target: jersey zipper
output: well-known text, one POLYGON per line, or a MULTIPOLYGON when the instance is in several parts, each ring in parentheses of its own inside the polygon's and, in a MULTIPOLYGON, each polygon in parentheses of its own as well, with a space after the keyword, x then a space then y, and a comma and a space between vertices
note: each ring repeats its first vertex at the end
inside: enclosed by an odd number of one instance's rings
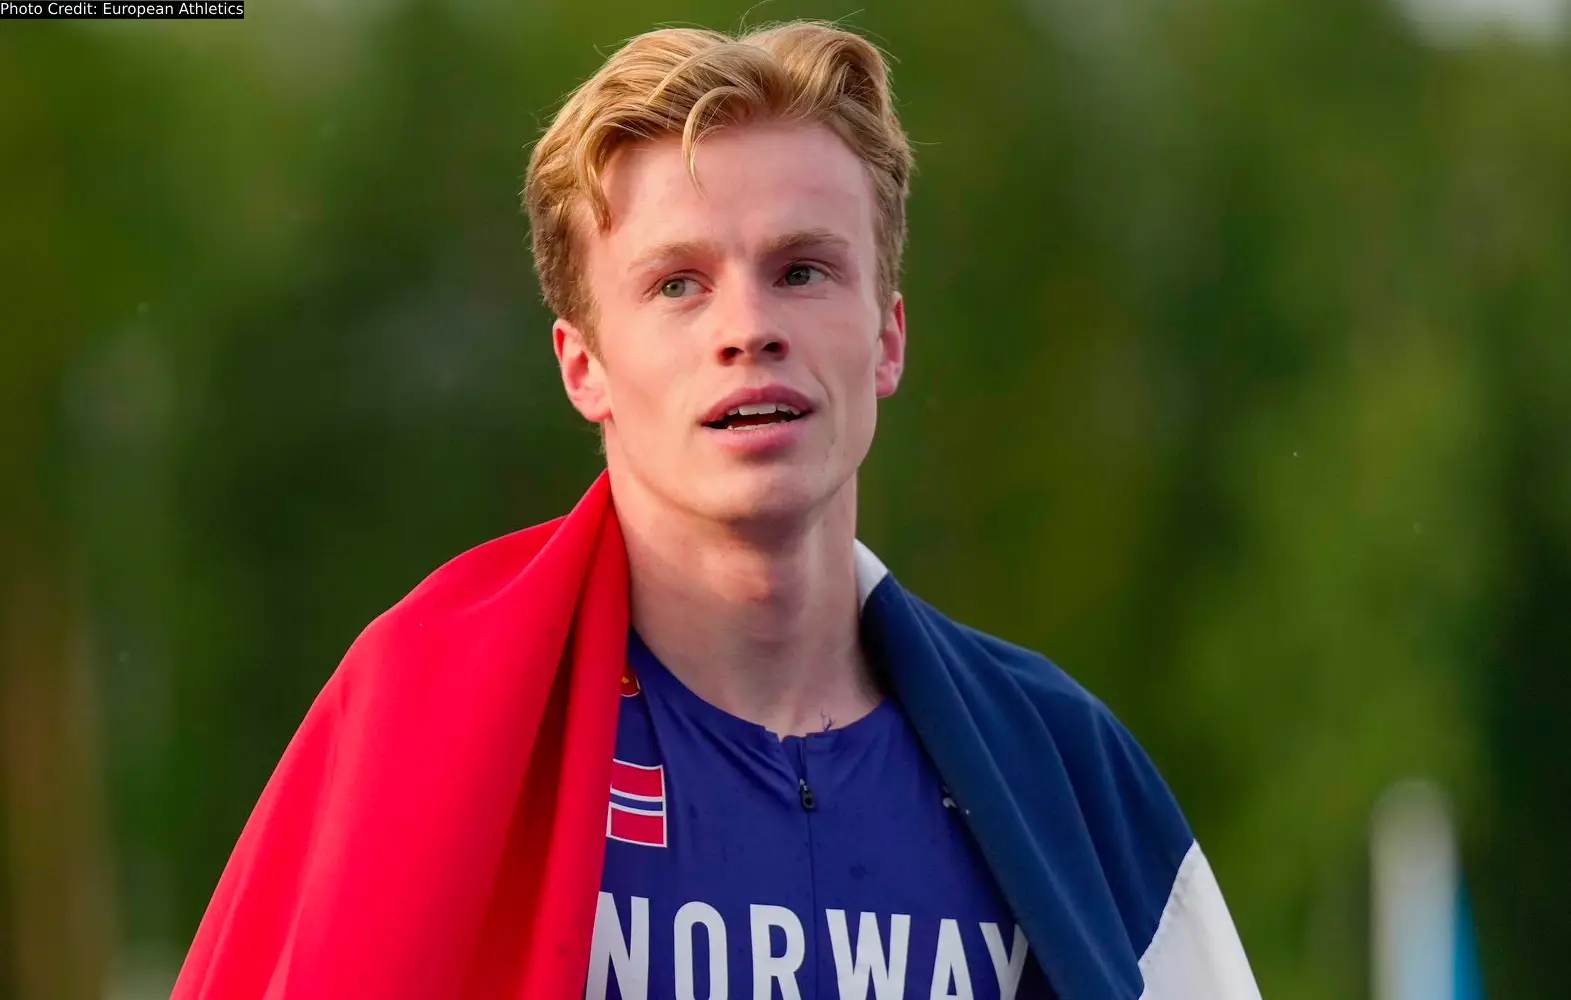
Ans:
POLYGON ((809 783, 806 747, 806 739, 797 739, 798 759, 799 797, 803 810, 810 813, 816 809, 816 797, 809 783))
MULTIPOLYGON (((796 742, 798 754, 799 797, 804 814, 807 837, 807 854, 809 874, 809 914, 818 914, 816 855, 813 832, 812 814, 816 809, 816 798, 809 781, 807 742, 806 738, 798 738, 796 742)), ((814 961, 815 941, 811 933, 807 940, 807 955, 803 965, 809 971, 804 983, 807 1000, 813 1000, 828 988, 819 982, 819 973, 823 970, 811 971, 823 963, 814 961)))
POLYGON ((804 811, 811 812, 816 809, 816 797, 808 781, 806 745, 806 739, 798 737, 795 741, 798 749, 797 771, 799 790, 799 800, 804 811))

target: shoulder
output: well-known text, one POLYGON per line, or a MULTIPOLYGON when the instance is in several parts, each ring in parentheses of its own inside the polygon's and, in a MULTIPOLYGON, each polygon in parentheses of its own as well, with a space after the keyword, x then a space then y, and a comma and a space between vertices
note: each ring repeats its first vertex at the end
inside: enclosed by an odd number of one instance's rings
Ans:
POLYGON ((1056 735, 1081 734, 1100 742, 1135 743, 1134 737, 1105 703, 1047 655, 952 619, 914 595, 906 594, 935 635, 958 655, 945 658, 965 675, 956 681, 992 688, 1014 697, 1023 696, 1056 735))
POLYGON ((952 627, 980 654, 970 661, 978 672, 993 674, 993 682, 1009 690, 1018 690, 1034 708, 1062 755, 1083 805, 1094 808, 1097 800, 1121 813, 1135 808, 1148 814, 1146 829, 1164 829, 1173 855, 1179 858, 1193 837, 1163 776, 1134 733, 1102 699, 1044 654, 966 625, 952 623, 952 627))
MULTIPOLYGON (((1045 755, 1055 756, 1104 865, 1119 871, 1112 879, 1124 902, 1148 904, 1164 897, 1178 867, 1193 842, 1193 833, 1167 782, 1134 733, 1103 700, 1045 654, 953 620, 916 598, 911 598, 934 641, 948 647, 952 678, 962 698, 978 710, 975 714, 1008 726, 985 736, 1003 766, 1025 784, 1051 766, 1045 755)), ((1147 920, 1157 912, 1141 904, 1147 920)))
POLYGON ((466 607, 486 600, 511 584, 541 551, 563 519, 559 519, 514 531, 480 543, 450 558, 435 568, 391 609, 438 606, 446 608, 466 607))
POLYGON ((972 627, 946 619, 954 635, 967 643, 978 654, 969 660, 983 670, 993 672, 1019 686, 1040 709, 1053 713, 1104 717, 1116 722, 1110 709, 1076 679, 1045 654, 972 627))
POLYGON ((893 653, 921 733, 943 769, 946 764, 958 777, 950 785, 967 794, 977 833, 1016 882, 1036 885, 1032 906, 1071 885, 1083 909, 1102 897, 1138 955, 1152 939, 1180 867, 1194 840, 1187 822, 1162 775, 1132 732, 1101 699, 1046 655, 950 618, 915 597, 890 585, 875 610, 893 653), (1030 882, 1043 863, 1054 871, 1051 880, 1030 882))
POLYGON ((498 622, 498 616, 485 614, 518 587, 520 577, 551 539, 560 519, 488 539, 447 559, 431 571, 398 600, 365 625, 348 650, 340 667, 360 674, 386 671, 389 663, 410 664, 421 661, 421 650, 453 647, 498 622))

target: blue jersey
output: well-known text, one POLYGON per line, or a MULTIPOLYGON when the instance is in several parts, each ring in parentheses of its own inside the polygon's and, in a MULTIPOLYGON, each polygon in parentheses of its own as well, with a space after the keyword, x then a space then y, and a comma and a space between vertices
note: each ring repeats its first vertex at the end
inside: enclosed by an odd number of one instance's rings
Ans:
POLYGON ((1052 996, 1037 961, 905 716, 892 699, 851 725, 803 737, 779 738, 704 701, 675 678, 634 634, 619 716, 604 866, 585 998, 635 1000, 820 1000, 930 998, 1042 1000, 1052 996))

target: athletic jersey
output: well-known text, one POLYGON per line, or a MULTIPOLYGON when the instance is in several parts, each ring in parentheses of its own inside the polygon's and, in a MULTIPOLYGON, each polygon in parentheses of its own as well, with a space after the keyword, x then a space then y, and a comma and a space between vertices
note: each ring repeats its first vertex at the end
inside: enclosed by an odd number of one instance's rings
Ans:
POLYGON ((849 726, 785 740, 704 701, 674 677, 633 634, 619 715, 604 865, 587 980, 586 1000, 876 1000, 962 998, 969 1000, 1045 1000, 1052 996, 1036 959, 905 716, 891 699, 849 726))

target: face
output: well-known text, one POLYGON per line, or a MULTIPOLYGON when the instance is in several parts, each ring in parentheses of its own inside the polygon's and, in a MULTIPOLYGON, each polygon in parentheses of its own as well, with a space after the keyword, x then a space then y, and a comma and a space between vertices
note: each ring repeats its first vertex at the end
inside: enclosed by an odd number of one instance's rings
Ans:
POLYGON ((810 519, 848 489, 872 442, 878 400, 894 392, 902 370, 905 341, 904 305, 879 301, 875 231, 876 203, 869 171, 837 135, 822 125, 739 125, 714 132, 696 148, 696 187, 676 137, 622 149, 603 176, 613 221, 607 231, 589 233, 582 255, 595 312, 592 352, 581 329, 559 319, 553 335, 568 394, 578 411, 604 428, 608 466, 619 503, 653 505, 729 524, 810 519))

